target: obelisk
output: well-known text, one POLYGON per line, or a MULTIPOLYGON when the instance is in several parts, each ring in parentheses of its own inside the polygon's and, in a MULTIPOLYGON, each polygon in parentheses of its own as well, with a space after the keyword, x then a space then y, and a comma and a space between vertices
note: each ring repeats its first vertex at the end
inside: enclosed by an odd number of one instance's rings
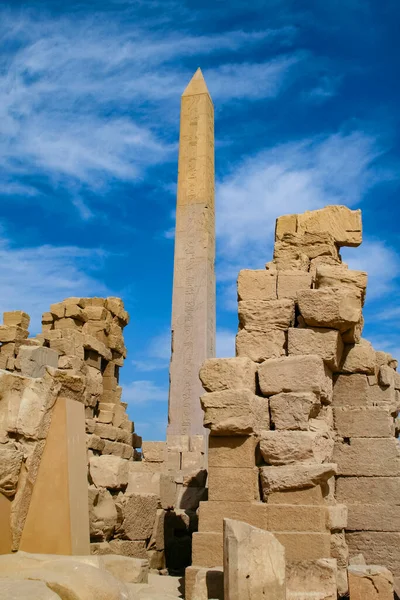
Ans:
POLYGON ((172 312, 172 350, 170 368, 169 413, 168 436, 190 436, 204 434, 203 415, 199 399, 204 390, 199 379, 199 370, 204 360, 215 356, 215 219, 214 196, 214 117, 213 104, 201 71, 198 69, 182 95, 181 107, 175 240, 174 270, 172 312))

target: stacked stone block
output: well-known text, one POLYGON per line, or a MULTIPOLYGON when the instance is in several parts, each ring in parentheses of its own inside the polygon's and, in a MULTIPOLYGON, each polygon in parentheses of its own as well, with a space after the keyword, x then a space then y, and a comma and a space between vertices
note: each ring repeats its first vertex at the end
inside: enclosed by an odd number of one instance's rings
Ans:
POLYGON ((363 327, 362 307, 365 301, 367 273, 349 270, 340 258, 340 247, 361 244, 361 213, 339 206, 331 206, 321 210, 282 217, 277 220, 273 261, 263 270, 240 272, 238 280, 239 331, 236 340, 236 358, 207 360, 199 375, 207 392, 201 399, 204 415, 204 425, 210 429, 209 448, 209 502, 200 504, 199 529, 193 540, 193 566, 187 570, 187 594, 189 598, 198 567, 222 566, 222 521, 224 517, 243 520, 252 525, 272 531, 285 547, 289 564, 331 558, 336 559, 338 592, 342 595, 347 593, 348 540, 352 552, 363 552, 369 562, 384 564, 397 572, 397 535, 395 490, 399 473, 394 418, 398 411, 396 362, 387 354, 375 351, 361 336, 363 327), (364 508, 369 478, 376 492, 364 508), (385 498, 385 509, 378 506, 381 498, 385 498), (349 506, 349 525, 347 521, 347 502, 349 506))
POLYGON ((3 313, 3 325, 0 326, 0 369, 6 370, 12 372, 16 369, 15 363, 20 348, 26 341, 29 335, 28 326, 29 328, 30 317, 24 311, 12 311, 3 313))

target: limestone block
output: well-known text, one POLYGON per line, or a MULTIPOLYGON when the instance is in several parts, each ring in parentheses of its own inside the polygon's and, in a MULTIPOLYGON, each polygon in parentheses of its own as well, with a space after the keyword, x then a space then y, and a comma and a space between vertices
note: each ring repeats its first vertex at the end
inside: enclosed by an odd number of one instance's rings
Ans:
POLYGON ((115 441, 104 440, 104 446, 102 452, 105 455, 111 455, 120 457, 127 460, 131 459, 133 455, 133 450, 132 445, 127 444, 115 441))
POLYGON ((257 365, 249 359, 244 357, 238 357, 234 358, 227 358, 223 359, 217 358, 212 358, 205 361, 200 370, 199 376, 204 388, 208 392, 215 392, 228 389, 245 388, 251 390, 254 394, 256 390, 256 375, 257 365))
POLYGON ((104 307, 98 306, 86 306, 84 310, 84 313, 87 321, 106 321, 108 312, 104 307))
POLYGON ((204 454, 200 452, 183 452, 181 456, 181 470, 188 472, 192 472, 203 467, 205 463, 204 454))
MULTIPOLYGON (((398 412, 400 406, 398 400, 398 392, 396 392, 394 387, 382 387, 378 385, 369 385, 367 393, 367 404, 370 406, 386 406, 390 413, 394 414, 398 412)), ((369 376, 370 379, 375 377, 369 376)))
POLYGON ((352 504, 373 504, 400 505, 400 479, 397 477, 341 477, 337 479, 336 486, 336 496, 338 501, 345 503, 350 506, 352 504))
POLYGON ((356 247, 360 245, 362 241, 362 231, 361 210, 352 210, 345 206, 337 205, 330 205, 321 209, 305 212, 297 215, 297 231, 300 233, 322 233, 327 232, 331 234, 335 242, 339 247, 344 246, 356 247))
POLYGON ((192 539, 192 564, 204 567, 214 567, 223 565, 223 533, 207 532, 194 532, 192 539))
POLYGON ((327 506, 327 517, 328 519, 327 524, 328 528, 332 531, 342 530, 347 527, 348 519, 348 509, 347 505, 343 504, 336 504, 327 506))
MULTIPOLYGON (((185 598, 191 600, 207 600, 211 598, 214 600, 224 600, 224 576, 222 567, 215 567, 211 569, 203 568, 197 568, 192 589, 193 590, 187 592, 186 578, 188 569, 193 567, 188 567, 186 571, 185 584, 185 598)), ((190 588, 190 583, 188 587, 190 588)))
POLYGON ((320 559, 288 563, 286 569, 286 580, 287 600, 297 600, 301 598, 311 598, 327 600, 337 600, 337 565, 335 559, 324 558, 320 559))
POLYGON ((286 558, 287 562, 297 561, 313 560, 321 558, 330 558, 330 540, 331 536, 329 533, 301 532, 272 532, 279 541, 285 548, 286 558))
POLYGON ((158 505, 158 496, 151 494, 133 494, 128 498, 124 504, 123 509, 124 518, 122 526, 125 536, 132 541, 137 540, 144 540, 149 539, 153 531, 158 505))
POLYGON ((247 357, 255 362, 261 362, 270 358, 276 358, 285 355, 286 336, 283 330, 275 328, 264 332, 260 331, 248 331, 245 329, 240 330, 236 336, 236 355, 239 357, 247 357))
POLYGON ((255 455, 257 440, 254 436, 210 436, 209 440, 208 459, 208 463, 209 467, 242 468, 251 468, 255 466, 255 455))
POLYGON ((270 493, 268 496, 268 505, 282 505, 280 504, 289 505, 311 505, 315 506, 320 505, 325 505, 325 499, 322 492, 322 487, 319 485, 314 487, 295 490, 286 490, 270 493))
POLYGON ((100 423, 109 424, 111 424, 113 420, 113 413, 112 411, 108 411, 100 410, 97 417, 97 421, 100 423))
POLYGON ((0 325, 0 342, 3 343, 13 342, 17 340, 22 341, 28 337, 28 331, 18 326, 0 325))
POLYGON ((119 489, 127 485, 128 481, 128 462, 122 458, 110 455, 106 455, 102 456, 92 456, 89 461, 90 475, 93 482, 97 487, 103 487, 111 489, 119 489))
POLYGON ((281 216, 276 219, 275 232, 275 240, 281 239, 284 235, 288 233, 292 234, 296 233, 297 229, 297 214, 292 214, 290 215, 285 215, 281 216))
POLYGON ((366 339, 361 339, 360 343, 350 346, 345 347, 343 355, 343 362, 340 370, 345 373, 355 373, 374 374, 375 370, 375 352, 371 344, 366 339))
POLYGON ((51 413, 60 388, 60 381, 55 381, 54 374, 60 372, 52 370, 52 374, 47 370, 44 377, 39 379, 28 378, 15 374, 4 372, 0 373, 0 385, 2 401, 8 407, 7 422, 7 430, 31 439, 42 439, 46 437, 51 418, 51 413))
POLYGON ((242 389, 237 390, 226 390, 218 392, 207 393, 200 397, 201 406, 204 412, 204 426, 211 430, 212 435, 239 435, 249 434, 262 428, 269 429, 269 420, 268 401, 264 398, 256 397, 250 390, 242 389))
POLYGON ((129 540, 114 539, 109 542, 109 546, 113 554, 116 554, 136 558, 147 559, 146 548, 146 542, 143 540, 137 540, 133 541, 129 540))
POLYGON ((359 322, 361 315, 361 300, 360 296, 348 289, 332 288, 317 289, 300 291, 297 296, 298 304, 301 315, 308 326, 315 327, 325 327, 337 329, 342 332, 346 331, 354 325, 359 322))
POLYGON ((112 423, 114 427, 121 427, 122 424, 127 417, 126 412, 123 406, 119 404, 115 404, 114 406, 114 410, 113 421, 112 423))
POLYGON ((309 425, 309 418, 315 416, 318 412, 320 408, 320 400, 315 394, 307 392, 295 392, 291 393, 282 393, 269 397, 269 403, 271 416, 271 420, 276 430, 307 430, 309 425))
POLYGON ((326 482, 331 477, 336 474, 336 464, 326 463, 322 464, 301 464, 282 466, 260 467, 261 485, 263 493, 264 501, 268 501, 268 495, 273 492, 287 490, 293 490, 316 486, 326 482))
POLYGON ((321 506, 311 505, 301 505, 269 504, 266 505, 266 514, 268 526, 265 528, 271 531, 278 532, 282 531, 299 532, 327 532, 327 507, 322 505, 321 506))
POLYGON ((204 453, 207 441, 205 436, 203 435, 192 435, 190 436, 189 445, 189 450, 192 452, 200 452, 204 453))
POLYGON ((111 425, 97 422, 94 429, 94 433, 103 439, 107 439, 113 441, 115 441, 117 437, 118 429, 119 428, 116 428, 111 425))
POLYGON ((175 500, 173 504, 177 509, 181 509, 187 511, 191 511, 195 512, 198 508, 200 502, 206 499, 207 494, 205 487, 186 487, 180 484, 177 484, 176 489, 176 495, 175 500))
POLYGON ((278 299, 282 299, 286 298, 296 300, 298 291, 306 289, 310 289, 312 285, 312 278, 311 274, 303 271, 293 270, 286 271, 284 270, 280 270, 277 275, 277 294, 278 299))
POLYGON ((105 445, 105 441, 98 436, 93 434, 91 435, 87 435, 86 438, 87 448, 101 452, 103 451, 105 445))
POLYGON ((329 444, 328 438, 326 438, 319 433, 310 431, 283 431, 276 430, 261 432, 260 449, 261 454, 266 463, 270 465, 283 465, 293 463, 298 461, 307 462, 323 462, 329 455, 330 448, 324 452, 323 448, 325 438, 327 443, 331 447, 333 443, 329 444))
POLYGON ((392 573, 386 568, 378 565, 353 565, 348 568, 349 591, 351 600, 392 600, 394 596, 394 581, 392 573))
POLYGON ((149 565, 147 560, 129 557, 114 555, 103 555, 100 559, 100 567, 105 570, 124 583, 148 583, 149 565))
POLYGON ((82 337, 82 344, 85 349, 94 351, 101 355, 105 359, 110 361, 112 358, 112 354, 110 349, 106 347, 106 345, 94 336, 86 333, 82 337))
POLYGON ((162 509, 157 509, 155 521, 152 534, 147 548, 154 548, 158 550, 165 550, 165 540, 164 536, 165 524, 165 518, 166 512, 162 509))
POLYGON ((120 298, 114 297, 108 297, 105 301, 105 306, 107 309, 109 311, 120 320, 123 327, 129 323, 129 317, 128 313, 124 310, 124 306, 123 302, 120 298))
POLYGON ((334 377, 333 396, 333 406, 366 406, 366 403, 369 386, 367 376, 362 374, 353 374, 349 375, 339 375, 334 377))
POLYGON ((239 326, 249 331, 257 331, 266 332, 274 328, 285 330, 294 323, 294 301, 286 298, 281 300, 257 300, 239 301, 238 306, 239 326))
POLYGON ((50 311, 53 316, 53 319, 60 319, 64 317, 65 315, 65 304, 61 302, 59 303, 55 303, 51 305, 50 306, 50 311))
POLYGON ((27 330, 29 328, 30 318, 28 314, 22 311, 7 311, 3 313, 3 321, 4 325, 9 326, 17 326, 27 330))
POLYGON ((86 385, 85 379, 83 375, 78 375, 59 369, 52 372, 55 381, 60 384, 59 397, 62 398, 67 398, 82 403, 84 402, 84 396, 86 385))
POLYGON ((288 328, 288 355, 319 355, 331 370, 336 370, 339 366, 343 350, 343 344, 339 332, 336 330, 320 328, 288 328))
POLYGON ((395 371, 389 365, 385 364, 379 367, 378 378, 379 384, 384 387, 390 387, 388 386, 394 387, 395 379, 395 371))
POLYGON ((240 270, 237 283, 238 300, 273 300, 277 298, 277 278, 275 273, 265 270, 246 270, 240 270))
POLYGON ((355 531, 359 530, 370 531, 400 531, 400 506, 389 506, 385 504, 378 505, 374 504, 366 504, 349 504, 349 508, 348 529, 355 531))
POLYGON ((268 596, 278 600, 286 600, 285 573, 285 550, 272 533, 253 527, 245 523, 229 519, 224 519, 224 529, 223 533, 224 547, 224 599, 229 600, 262 600, 268 596))
POLYGON ((67 317, 69 318, 63 318, 56 321, 55 321, 54 325, 54 329, 57 330, 61 330, 70 329, 80 331, 82 330, 83 321, 78 319, 67 317))
MULTIPOLYGON (((319 256, 329 256, 339 261, 338 251, 333 238, 328 232, 320 232, 316 233, 307 231, 303 233, 287 233, 281 236, 281 238, 275 242, 274 249, 274 261, 278 266, 278 268, 291 269, 294 261, 299 260, 303 256, 307 257, 308 261, 319 256)), ((304 268, 301 270, 309 270, 304 268)))
POLYGON ((361 294, 362 302, 364 300, 367 284, 367 273, 362 271, 349 270, 349 269, 341 265, 336 266, 332 265, 321 264, 316 267, 315 282, 315 287, 318 289, 327 287, 342 288, 347 288, 355 291, 361 294))
POLYGON ((343 443, 339 441, 335 443, 333 459, 337 464, 338 470, 338 475, 349 476, 364 476, 368 477, 377 476, 400 476, 400 469, 399 452, 397 442, 395 438, 351 438, 350 443, 343 443))
POLYGON ((269 530, 268 521, 268 512, 270 508, 268 505, 262 502, 238 502, 234 501, 216 501, 200 502, 199 511, 199 531, 204 532, 214 532, 223 533, 223 522, 224 518, 239 520, 259 528, 269 530))
POLYGON ((334 416, 335 430, 339 436, 348 438, 355 437, 365 437, 369 438, 380 437, 390 437, 394 435, 394 421, 388 410, 382 407, 374 407, 335 407, 333 410, 334 416))
POLYGON ((81 308, 85 308, 88 306, 105 306, 105 304, 106 300, 104 298, 94 297, 91 297, 87 298, 79 298, 81 299, 76 298, 76 302, 78 303, 81 308))
POLYGON ((68 303, 64 302, 66 306, 65 311, 65 318, 67 319, 69 318, 82 323, 86 321, 87 320, 87 316, 85 311, 83 311, 81 307, 74 303, 68 303))
POLYGON ((209 501, 228 501, 233 499, 237 502, 252 502, 259 499, 258 476, 258 468, 237 468, 233 469, 216 467, 209 467, 208 474, 208 486, 209 490, 208 495, 209 501))
POLYGON ((364 319, 361 314, 360 321, 344 332, 342 332, 342 340, 344 344, 350 344, 359 343, 361 339, 364 326, 364 319))
POLYGON ((89 486, 89 515, 90 535, 96 538, 96 539, 107 540, 111 538, 117 525, 118 516, 116 506, 109 491, 104 489, 97 490, 94 486, 89 486))
POLYGON ((161 463, 165 461, 166 457, 166 453, 167 447, 165 442, 143 442, 142 447, 143 454, 143 458, 146 462, 155 463, 161 463))
POLYGON ((15 442, 11 441, 5 444, 0 443, 0 493, 1 493, 8 497, 13 497, 16 491, 20 472, 24 455, 21 446, 15 442))
POLYGON ((323 359, 316 355, 311 355, 307 356, 294 356, 268 360, 261 363, 258 369, 258 375, 261 392, 266 396, 279 394, 282 392, 312 392, 319 395, 326 400, 331 396, 332 382, 324 367, 323 359))
POLYGON ((139 461, 135 462, 129 462, 128 467, 129 472, 128 477, 128 486, 125 492, 125 495, 129 495, 141 493, 157 495, 160 498, 160 479, 161 475, 159 471, 155 471, 152 469, 143 469, 146 465, 139 461))

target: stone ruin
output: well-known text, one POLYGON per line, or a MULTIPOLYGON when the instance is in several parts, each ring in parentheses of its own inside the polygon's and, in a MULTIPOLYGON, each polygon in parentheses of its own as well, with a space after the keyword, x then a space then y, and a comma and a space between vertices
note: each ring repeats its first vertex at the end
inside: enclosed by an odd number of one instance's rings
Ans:
POLYGON ((203 77, 198 70, 182 98, 180 169, 175 257, 173 333, 168 429, 166 442, 141 442, 121 400, 119 372, 127 355, 122 332, 129 319, 120 298, 69 298, 52 306, 42 319, 42 333, 29 338, 29 315, 20 311, 5 313, 0 336, 0 600, 166 600, 181 597, 181 580, 157 574, 185 574, 185 600, 338 600, 393 600, 393 587, 400 588, 399 511, 400 474, 397 435, 400 404, 400 379, 395 358, 375 349, 362 336, 367 273, 351 270, 340 259, 341 246, 357 247, 362 241, 361 213, 339 205, 277 219, 273 259, 263 270, 241 270, 238 280, 238 329, 235 358, 212 359, 215 334, 213 109, 203 77))
POLYGON ((186 600, 195 600, 192 591, 197 577, 204 577, 204 569, 214 581, 223 575, 213 568, 223 566, 223 523, 226 518, 239 520, 272 533, 285 549, 287 565, 287 599, 305 598, 300 593, 324 593, 321 583, 327 577, 335 583, 329 594, 309 597, 334 598, 348 594, 348 560, 361 554, 368 563, 387 567, 396 578, 400 577, 399 526, 398 522, 400 473, 396 418, 400 407, 400 377, 396 370, 397 362, 390 354, 375 350, 362 336, 363 323, 362 310, 366 293, 367 273, 348 269, 340 258, 340 246, 358 246, 361 242, 361 213, 342 206, 330 206, 324 209, 277 219, 273 260, 262 270, 242 270, 238 278, 238 305, 239 329, 236 339, 236 358, 206 360, 199 372, 206 393, 201 397, 205 426, 210 430, 208 460, 208 502, 200 502, 199 531, 193 535, 192 565, 186 571, 186 600))

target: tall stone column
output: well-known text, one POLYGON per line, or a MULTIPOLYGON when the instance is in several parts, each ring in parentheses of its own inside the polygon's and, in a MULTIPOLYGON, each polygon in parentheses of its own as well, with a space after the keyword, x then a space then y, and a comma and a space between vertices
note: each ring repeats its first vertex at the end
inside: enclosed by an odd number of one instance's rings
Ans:
POLYGON ((199 370, 204 360, 215 355, 215 220, 214 197, 214 114, 212 101, 200 68, 198 69, 182 95, 181 110, 175 245, 172 312, 172 351, 170 369, 169 414, 168 436, 204 435, 203 414, 198 397, 204 392, 199 377, 199 370))

